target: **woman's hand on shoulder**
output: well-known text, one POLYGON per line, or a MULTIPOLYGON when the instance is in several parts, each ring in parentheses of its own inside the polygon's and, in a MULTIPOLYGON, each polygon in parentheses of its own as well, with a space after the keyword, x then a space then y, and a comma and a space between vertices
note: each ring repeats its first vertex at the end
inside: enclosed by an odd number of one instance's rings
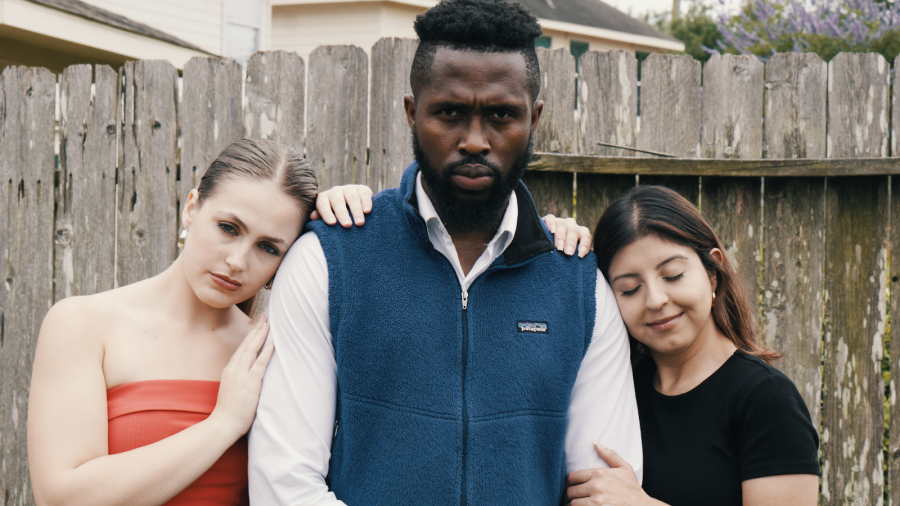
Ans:
POLYGON ((354 223, 358 226, 364 224, 365 220, 364 215, 371 212, 373 192, 370 188, 364 185, 346 185, 334 187, 318 194, 315 210, 310 214, 310 220, 322 219, 327 225, 334 225, 339 222, 343 227, 348 228, 354 223))
POLYGON ((554 237, 556 249, 562 251, 569 256, 575 254, 577 248, 578 256, 582 258, 586 256, 591 249, 592 237, 590 230, 586 227, 578 225, 576 221, 572 218, 558 218, 551 214, 544 216, 543 220, 554 237))
POLYGON ((222 373, 216 406, 209 419, 218 421, 235 440, 248 431, 254 419, 259 398, 263 376, 274 351, 274 343, 270 343, 263 348, 268 334, 269 326, 265 316, 260 315, 254 319, 255 325, 239 346, 222 373))
POLYGON ((607 469, 601 468, 580 470, 569 473, 566 483, 567 487, 566 496, 571 506, 659 506, 664 504, 649 497, 643 490, 638 482, 632 467, 614 451, 595 442, 595 447, 599 456, 611 466, 607 469))

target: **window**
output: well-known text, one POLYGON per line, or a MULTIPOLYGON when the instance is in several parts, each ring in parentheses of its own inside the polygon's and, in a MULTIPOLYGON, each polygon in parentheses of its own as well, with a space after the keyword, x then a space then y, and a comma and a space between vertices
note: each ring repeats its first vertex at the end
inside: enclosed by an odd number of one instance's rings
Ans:
POLYGON ((224 28, 223 32, 224 46, 224 56, 235 58, 242 66, 246 66, 246 62, 253 53, 260 49, 260 42, 262 23, 262 0, 224 0, 224 28))
POLYGON ((576 72, 577 70, 577 62, 580 56, 589 50, 589 43, 585 42, 578 41, 572 40, 570 43, 570 51, 574 57, 576 62, 576 72))
POLYGON ((548 48, 548 50, 551 46, 551 41, 552 41, 551 37, 541 36, 542 37, 538 37, 535 41, 535 47, 548 48))

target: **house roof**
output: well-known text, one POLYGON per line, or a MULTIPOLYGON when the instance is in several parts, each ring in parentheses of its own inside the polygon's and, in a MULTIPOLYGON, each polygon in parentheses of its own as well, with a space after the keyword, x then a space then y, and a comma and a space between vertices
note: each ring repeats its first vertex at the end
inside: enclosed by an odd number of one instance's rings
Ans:
POLYGON ((65 12, 97 22, 127 31, 208 54, 208 52, 188 42, 164 32, 133 20, 129 18, 86 3, 80 0, 29 0, 30 2, 65 12))
POLYGON ((658 30, 647 24, 626 14, 599 0, 516 0, 539 18, 576 24, 672 41, 679 41, 675 38, 658 30))

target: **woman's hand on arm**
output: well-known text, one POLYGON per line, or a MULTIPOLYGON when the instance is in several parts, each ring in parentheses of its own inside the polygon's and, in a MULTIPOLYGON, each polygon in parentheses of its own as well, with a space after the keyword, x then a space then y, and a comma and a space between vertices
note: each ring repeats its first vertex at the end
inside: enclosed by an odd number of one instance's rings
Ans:
POLYGON ((759 478, 748 480, 742 482, 742 489, 743 505, 748 506, 814 506, 818 504, 819 490, 819 477, 811 474, 796 474, 794 475, 783 475, 759 478))
POLYGON ((262 322, 241 346, 229 366, 233 371, 224 375, 215 416, 155 443, 122 453, 109 456, 106 383, 103 374, 104 348, 99 327, 109 318, 84 297, 62 301, 51 309, 42 326, 36 351, 29 402, 28 431, 29 466, 36 503, 40 506, 75 505, 103 506, 108 505, 153 506, 163 504, 192 483, 215 463, 249 425, 259 392, 258 380, 253 394, 254 377, 261 376, 258 364, 265 365, 272 350, 265 350, 257 360, 254 353, 262 343, 259 334, 266 330, 262 322), (252 365, 245 357, 253 354, 252 365), (240 365, 248 367, 241 375, 240 365))
POLYGON ((334 225, 339 222, 344 228, 348 228, 354 223, 358 226, 364 224, 365 220, 364 215, 371 212, 373 192, 370 188, 364 185, 346 185, 334 187, 318 194, 316 208, 310 215, 310 220, 322 219, 327 225, 334 225))
POLYGON ((665 506, 661 502, 651 498, 642 489, 631 466, 614 451, 595 442, 596 451, 600 457, 610 465, 609 469, 599 468, 574 471, 568 474, 566 496, 572 506, 665 506))
POLYGON ((592 236, 590 230, 586 227, 578 225, 576 221, 572 218, 558 218, 551 214, 544 216, 543 220, 554 237, 557 250, 563 251, 566 255, 571 256, 577 252, 580 258, 585 257, 591 249, 592 241, 592 236))

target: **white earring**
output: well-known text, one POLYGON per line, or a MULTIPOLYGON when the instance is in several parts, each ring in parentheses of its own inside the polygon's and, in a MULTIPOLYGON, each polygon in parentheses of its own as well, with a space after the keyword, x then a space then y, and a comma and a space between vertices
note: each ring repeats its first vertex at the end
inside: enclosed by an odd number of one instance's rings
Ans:
POLYGON ((187 229, 183 229, 181 233, 177 242, 178 248, 183 250, 185 243, 188 232, 187 229))

